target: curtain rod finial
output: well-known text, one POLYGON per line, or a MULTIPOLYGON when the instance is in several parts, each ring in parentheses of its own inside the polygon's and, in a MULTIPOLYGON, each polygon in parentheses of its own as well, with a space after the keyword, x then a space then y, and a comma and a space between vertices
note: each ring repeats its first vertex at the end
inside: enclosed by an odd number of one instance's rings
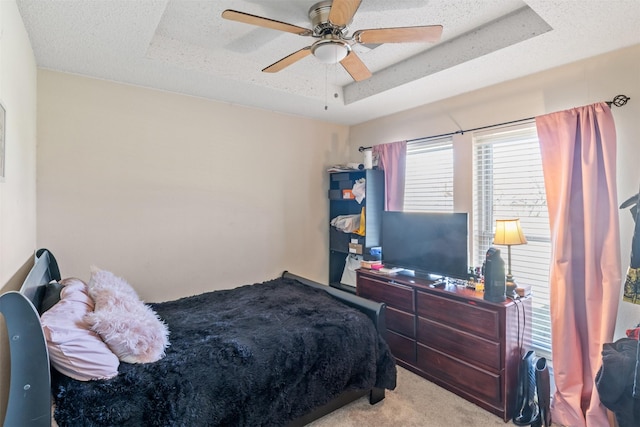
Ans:
POLYGON ((606 102, 611 109, 612 104, 617 107, 621 107, 625 105, 630 99, 631 98, 621 94, 616 96, 615 96, 613 100, 612 101, 608 101, 606 102))

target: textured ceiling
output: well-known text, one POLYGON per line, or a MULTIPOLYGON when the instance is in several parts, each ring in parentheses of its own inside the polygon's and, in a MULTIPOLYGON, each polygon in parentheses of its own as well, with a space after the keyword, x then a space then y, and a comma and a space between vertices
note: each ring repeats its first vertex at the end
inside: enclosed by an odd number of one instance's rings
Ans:
POLYGON ((347 124, 357 123, 624 47, 640 43, 640 0, 363 0, 349 28, 349 33, 359 29, 440 24, 444 27, 441 42, 434 44, 411 43, 356 46, 355 50, 374 76, 356 84, 340 65, 325 65, 311 55, 275 74, 261 73, 262 69, 285 56, 312 43, 315 39, 222 19, 222 10, 233 9, 309 28, 308 10, 315 0, 107 0, 17 0, 39 67, 197 96, 227 102, 347 124))

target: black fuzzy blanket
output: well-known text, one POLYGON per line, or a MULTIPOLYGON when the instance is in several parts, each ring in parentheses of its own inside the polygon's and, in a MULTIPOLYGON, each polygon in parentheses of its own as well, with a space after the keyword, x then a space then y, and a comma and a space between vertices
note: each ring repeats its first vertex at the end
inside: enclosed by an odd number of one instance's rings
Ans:
POLYGON ((62 426, 281 426, 326 403, 346 389, 395 388, 396 372, 394 358, 367 316, 342 304, 326 293, 288 279, 275 280, 151 305, 169 326, 171 344, 164 359, 151 364, 137 365, 121 363, 118 376, 109 380, 80 382, 54 372, 52 380, 56 422, 62 426))

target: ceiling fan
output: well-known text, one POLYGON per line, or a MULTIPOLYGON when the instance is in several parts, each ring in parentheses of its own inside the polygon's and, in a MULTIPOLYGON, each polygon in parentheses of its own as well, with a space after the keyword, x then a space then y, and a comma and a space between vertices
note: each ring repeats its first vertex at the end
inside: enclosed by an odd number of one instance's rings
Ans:
POLYGON ((229 9, 222 13, 223 18, 244 23, 319 39, 314 43, 295 52, 264 68, 263 72, 274 73, 279 71, 311 54, 321 61, 327 63, 340 63, 356 82, 370 78, 372 74, 363 62, 352 49, 353 44, 372 44, 414 42, 438 42, 443 31, 440 25, 368 29, 358 30, 349 36, 347 27, 351 22, 362 0, 326 0, 314 4, 309 10, 308 15, 311 22, 312 29, 302 27, 271 19, 229 9))

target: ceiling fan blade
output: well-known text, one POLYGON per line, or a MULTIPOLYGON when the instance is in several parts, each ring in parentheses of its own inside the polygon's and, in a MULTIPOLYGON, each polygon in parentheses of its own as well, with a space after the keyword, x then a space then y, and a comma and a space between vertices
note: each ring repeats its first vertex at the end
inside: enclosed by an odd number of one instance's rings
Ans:
POLYGON ((401 27, 391 28, 370 29, 360 30, 354 32, 353 38, 359 43, 370 43, 374 44, 389 43, 414 42, 439 42, 443 28, 441 25, 433 25, 431 26, 401 27))
POLYGON ((351 21, 359 6, 362 0, 333 0, 329 14, 329 21, 335 25, 341 27, 347 26, 351 21))
POLYGON ((308 46, 293 53, 270 65, 262 70, 263 72, 272 73, 276 73, 311 54, 310 46, 308 46))
POLYGON ((366 66, 356 54, 352 51, 340 62, 343 67, 351 76, 355 81, 361 81, 370 78, 372 74, 366 66))
POLYGON ((312 34, 312 30, 294 25, 275 20, 254 15, 238 11, 228 9, 222 12, 222 17, 226 19, 249 24, 266 28, 297 34, 303 36, 307 36, 312 34))

